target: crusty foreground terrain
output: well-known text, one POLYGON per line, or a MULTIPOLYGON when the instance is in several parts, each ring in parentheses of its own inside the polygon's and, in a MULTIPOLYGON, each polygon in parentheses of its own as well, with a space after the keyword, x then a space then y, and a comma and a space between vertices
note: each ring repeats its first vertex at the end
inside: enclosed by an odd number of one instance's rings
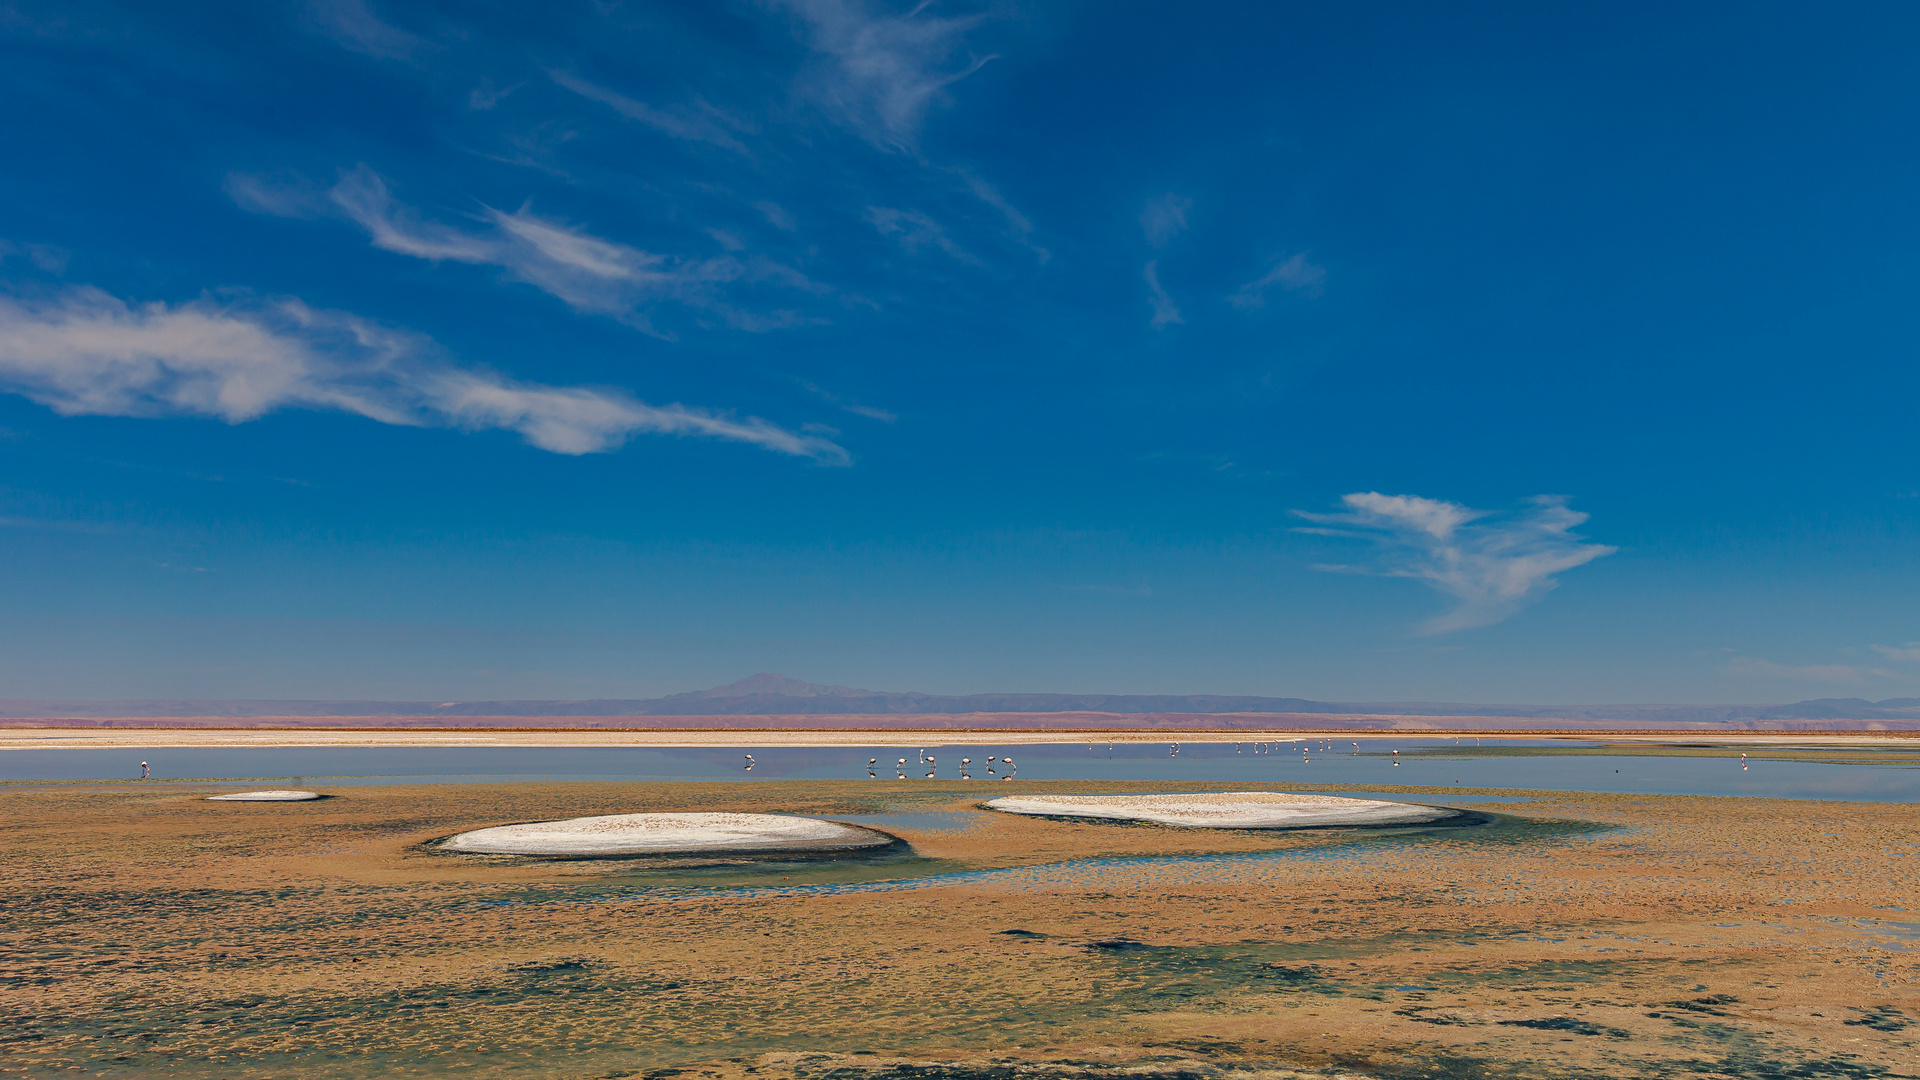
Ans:
MULTIPOLYGON (((1437 1077, 1916 1077, 1920 1063, 1920 806, 1641 796, 1545 797, 1497 806, 1507 817, 1469 828, 1292 833, 1219 832, 981 814, 970 809, 990 793, 1115 791, 1111 784, 882 782, 348 786, 320 803, 208 804, 196 788, 77 784, 0 790, 0 1074, 36 1076, 651 1076, 683 1080, 1124 1078, 1437 1077), (818 863, 539 862, 434 853, 425 842, 486 824, 647 810, 893 813, 872 823, 912 843, 913 853, 818 863)), ((1208 785, 1128 784, 1129 791, 1205 790, 1208 785)))

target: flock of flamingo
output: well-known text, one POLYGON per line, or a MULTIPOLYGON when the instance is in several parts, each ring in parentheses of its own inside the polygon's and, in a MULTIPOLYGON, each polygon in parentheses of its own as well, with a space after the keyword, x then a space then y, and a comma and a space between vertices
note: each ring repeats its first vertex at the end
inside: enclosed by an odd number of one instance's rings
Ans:
MULTIPOLYGON (((1014 780, 1016 770, 1013 758, 988 756, 984 761, 986 775, 1003 780, 1014 780), (1006 768, 1003 774, 996 772, 996 762, 1006 768)), ((1307 741, 1307 745, 1301 745, 1301 740, 1290 740, 1290 746, 1301 750, 1303 764, 1311 764, 1311 754, 1316 750, 1323 753, 1333 752, 1333 740, 1321 738, 1307 741)), ((925 768, 924 779, 936 779, 936 757, 920 749, 917 753, 916 769, 925 768)), ((972 780, 973 758, 961 757, 959 765, 959 780, 972 780)), ((1279 743, 1256 742, 1252 744, 1253 755, 1271 754, 1281 747, 1279 743)), ((907 759, 900 757, 897 761, 897 779, 907 779, 907 759)), ((877 778, 878 758, 868 758, 867 778, 877 778)), ((753 755, 746 753, 744 771, 752 772, 755 763, 753 755)), ((1169 757, 1177 757, 1180 752, 1180 743, 1169 744, 1169 757)), ((1748 771, 1748 755, 1744 752, 1740 755, 1742 771, 1748 771)), ((1392 766, 1400 767, 1399 751, 1392 749, 1392 766)), ((1359 756, 1359 743, 1351 742, 1351 756, 1359 756)), ((1235 754, 1244 753, 1243 744, 1235 743, 1235 754)), ((1088 748, 1092 752, 1096 745, 1089 743, 1088 748)), ((1107 750, 1111 752, 1114 744, 1108 743, 1107 750)))
MULTIPOLYGON (((984 761, 986 775, 1002 780, 1015 779, 1016 769, 1013 758, 988 756, 984 761), (1004 774, 996 772, 996 763, 1005 766, 1004 774)), ((935 779, 937 774, 936 757, 923 750, 917 751, 916 769, 925 768, 924 779, 935 779)), ((961 757, 959 765, 959 780, 972 780, 973 758, 961 757)), ((1257 742, 1253 744, 1253 754, 1270 754, 1279 748, 1279 743, 1257 742)), ((898 758, 896 764, 896 779, 907 779, 907 758, 898 758)), ((1299 746, 1300 740, 1292 740, 1291 744, 1301 749, 1303 763, 1311 763, 1312 745, 1299 746)), ((867 778, 878 778, 878 758, 869 758, 867 765, 867 778)), ((755 764, 753 755, 745 753, 744 771, 752 772, 755 764)), ((1331 740, 1319 739, 1320 750, 1330 752, 1334 746, 1331 740)), ((1181 744, 1176 742, 1169 745, 1169 757, 1178 757, 1181 744)), ((1395 768, 1400 764, 1397 749, 1392 751, 1395 768)), ((1355 742, 1351 744, 1353 756, 1358 756, 1359 745, 1355 742)), ((1243 753, 1242 744, 1234 743, 1236 754, 1243 753)), ((1106 750, 1112 752, 1114 744, 1109 743, 1106 750)), ((1093 751, 1096 745, 1089 743, 1088 750, 1093 751)))

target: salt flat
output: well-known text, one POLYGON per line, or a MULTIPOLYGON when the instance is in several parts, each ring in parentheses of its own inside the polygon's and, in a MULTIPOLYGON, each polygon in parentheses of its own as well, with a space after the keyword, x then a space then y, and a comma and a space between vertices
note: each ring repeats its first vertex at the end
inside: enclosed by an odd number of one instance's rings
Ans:
POLYGON ((486 828, 456 835, 440 845, 443 850, 468 853, 577 856, 742 851, 839 851, 884 847, 894 842, 892 837, 871 830, 816 819, 769 814, 717 813, 639 813, 588 817, 486 828))
POLYGON ((1035 795, 1002 797, 985 803, 988 808, 1008 813, 1045 816, 1080 817, 1136 821, 1183 827, 1226 829, 1261 829, 1353 825, 1414 824, 1456 817, 1459 811, 1397 802, 1278 792, 1220 792, 1214 793, 1139 795, 1035 795))
MULTIPOLYGON (((1920 992, 1912 897, 1920 894, 1920 804, 1387 787, 1415 800, 1522 794, 1487 828, 1390 832, 1116 827, 1108 821, 980 812, 981 782, 857 781, 371 785, 285 813, 205 805, 207 792, 141 783, 0 786, 0 1027, 8 1038, 0 1076, 166 1076, 203 1080, 258 1074, 341 1080, 402 1073, 502 1080, 679 1071, 702 1080, 901 1080, 1292 1080, 1552 1077, 1887 1080, 1911 1074, 1920 992), (825 860, 707 866, 449 858, 432 850, 436 838, 497 823, 638 812, 840 817, 890 812, 913 853, 897 861, 825 860)), ((1112 793, 1111 781, 1019 781, 1036 794, 1112 793)), ((1253 786, 1141 782, 1130 790, 1180 797, 1253 786)))
POLYGON ((289 802, 318 800, 321 796, 313 791, 278 789, 209 796, 207 801, 239 802, 289 802))

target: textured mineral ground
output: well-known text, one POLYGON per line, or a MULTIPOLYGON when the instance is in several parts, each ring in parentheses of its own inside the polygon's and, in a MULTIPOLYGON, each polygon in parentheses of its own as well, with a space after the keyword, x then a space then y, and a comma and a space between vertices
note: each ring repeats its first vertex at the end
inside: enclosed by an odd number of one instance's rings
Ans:
POLYGON ((207 796, 207 801, 224 802, 296 802, 317 800, 322 797, 313 791, 284 789, 274 789, 207 796))
MULTIPOLYGON (((1920 807, 1904 804, 1504 792, 1517 801, 1468 805, 1461 790, 1401 789, 1406 799, 1498 811, 1484 825, 1273 832, 1185 828, 982 812, 987 795, 1113 793, 1113 786, 1079 782, 878 782, 338 786, 322 801, 248 807, 207 802, 207 785, 40 784, 0 790, 0 1075, 349 1078, 380 1075, 810 1080, 1276 1080, 1283 1077, 1895 1078, 1920 1076, 1920 807), (700 857, 562 861, 445 852, 441 839, 508 823, 642 812, 798 814, 882 830, 912 845, 833 859, 700 857)), ((1128 784, 1128 792, 1223 790, 1225 786, 1128 784)))
POLYGON ((1180 827, 1238 829, 1273 829, 1426 823, 1461 816, 1458 811, 1409 803, 1281 792, 1243 791, 1146 795, 1043 795, 1011 796, 989 800, 984 806, 1001 812, 1052 817, 1074 817, 1133 821, 1180 827))

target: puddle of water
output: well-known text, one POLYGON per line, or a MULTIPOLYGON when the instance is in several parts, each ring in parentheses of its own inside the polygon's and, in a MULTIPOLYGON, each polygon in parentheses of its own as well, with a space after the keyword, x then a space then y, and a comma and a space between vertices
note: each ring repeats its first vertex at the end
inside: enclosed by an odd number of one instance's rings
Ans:
POLYGON ((1860 919, 1863 929, 1890 936, 1891 940, 1882 939, 1871 943, 1883 949, 1894 952, 1912 951, 1915 947, 1911 942, 1920 942, 1920 923, 1899 923, 1878 920, 1860 919))
POLYGON ((895 812, 872 814, 830 814, 814 815, 849 824, 869 827, 885 832, 898 829, 932 832, 958 832, 971 827, 988 813, 977 811, 942 811, 938 812, 895 812))
POLYGON ((1238 873, 1264 881, 1289 863, 1366 860, 1437 842, 1465 842, 1494 845, 1532 841, 1547 837, 1577 838, 1619 831, 1614 826, 1581 822, 1542 821, 1494 816, 1485 824, 1466 827, 1435 825, 1324 831, 1328 843, 1251 852, 1171 856, 1161 855, 1094 857, 1031 866, 961 871, 945 861, 906 859, 884 864, 806 867, 801 864, 770 864, 749 868, 712 867, 699 870, 650 873, 641 868, 591 890, 540 890, 515 900, 491 902, 511 904, 551 901, 685 900, 820 896, 906 891, 960 885, 1016 890, 1096 887, 1137 890, 1175 888, 1198 883, 1216 884, 1238 873), (793 884, 769 884, 769 868, 776 866, 793 884))

